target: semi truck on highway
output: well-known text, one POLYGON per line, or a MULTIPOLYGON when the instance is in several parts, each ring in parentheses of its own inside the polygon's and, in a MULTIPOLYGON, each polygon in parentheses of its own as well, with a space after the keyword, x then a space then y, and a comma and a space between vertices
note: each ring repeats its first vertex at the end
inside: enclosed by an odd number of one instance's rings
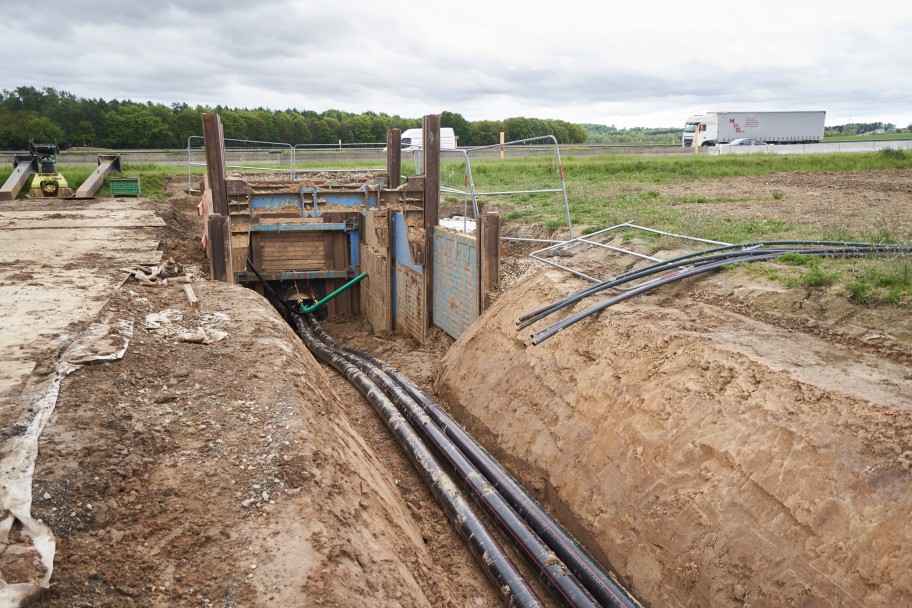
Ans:
POLYGON ((813 143, 822 141, 824 132, 825 111, 787 111, 783 112, 708 112, 702 115, 689 116, 686 120, 682 140, 683 147, 693 147, 696 140, 698 146, 710 146, 726 144, 736 139, 751 138, 774 144, 795 143, 813 143))

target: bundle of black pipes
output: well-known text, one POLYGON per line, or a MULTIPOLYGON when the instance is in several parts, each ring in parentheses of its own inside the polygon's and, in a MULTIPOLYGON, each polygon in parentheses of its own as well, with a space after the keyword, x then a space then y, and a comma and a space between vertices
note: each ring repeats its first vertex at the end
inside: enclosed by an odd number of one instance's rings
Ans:
POLYGON ((541 602, 489 531, 429 449, 380 387, 355 365, 346 359, 340 351, 330 347, 314 336, 309 324, 317 324, 312 314, 308 314, 306 321, 261 275, 249 257, 246 264, 261 281, 273 304, 294 327, 308 348, 317 358, 333 367, 349 380, 374 408, 413 463, 451 522, 465 539, 474 555, 501 595, 506 605, 524 608, 541 607, 541 602))
MULTIPOLYGON (((411 398, 462 454, 466 456, 488 482, 499 492, 522 519, 555 554, 602 606, 636 606, 636 602, 625 589, 612 579, 582 545, 527 492, 517 480, 444 410, 410 380, 388 364, 368 354, 344 346, 335 341, 315 323, 311 321, 311 327, 316 336, 328 345, 339 350, 356 364, 370 366, 386 375, 376 374, 383 382, 393 381, 411 398)), ((413 405, 405 401, 406 406, 413 411, 413 405)))
POLYGON ((519 552, 533 567, 563 605, 574 607, 634 607, 639 605, 521 486, 432 400, 405 377, 378 359, 337 344, 321 329, 310 314, 305 318, 294 313, 291 318, 298 333, 317 358, 329 364, 351 381, 376 409, 413 461, 456 527, 464 536, 481 564, 501 591, 507 606, 537 606, 540 602, 446 474, 419 435, 464 483, 474 498, 519 552))
POLYGON ((614 279, 596 284, 539 309, 521 316, 517 322, 517 329, 520 330, 556 312, 607 289, 618 289, 623 285, 635 280, 663 273, 668 273, 657 279, 626 290, 618 296, 593 306, 533 333, 526 344, 537 345, 579 321, 634 296, 672 282, 714 270, 732 264, 770 260, 789 254, 797 254, 816 257, 836 257, 843 258, 866 257, 905 256, 912 254, 912 245, 883 245, 867 243, 818 241, 771 241, 724 246, 684 255, 620 275, 614 279))

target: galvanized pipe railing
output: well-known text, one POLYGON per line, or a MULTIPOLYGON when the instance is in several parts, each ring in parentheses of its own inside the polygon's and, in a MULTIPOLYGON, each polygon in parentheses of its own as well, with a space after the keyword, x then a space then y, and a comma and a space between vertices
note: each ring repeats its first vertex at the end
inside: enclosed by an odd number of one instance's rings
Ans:
MULTIPOLYGON (((278 150, 287 151, 288 157, 288 168, 256 166, 226 163, 226 168, 264 171, 287 172, 289 176, 289 181, 293 181, 295 177, 295 150, 293 145, 280 142, 269 142, 253 140, 245 140, 225 138, 226 153, 259 152, 265 152, 278 150), (246 145, 241 147, 231 147, 230 142, 246 145), (261 147, 250 147, 245 144, 255 144, 261 147), (261 146, 271 146, 265 149, 261 146)), ((188 193, 193 192, 192 185, 192 166, 206 167, 206 162, 194 161, 193 153, 204 153, 203 136, 190 136, 187 140, 186 154, 187 152, 188 193), (199 145, 192 145, 197 141, 199 145)), ((286 163, 276 163, 282 165, 286 163)))

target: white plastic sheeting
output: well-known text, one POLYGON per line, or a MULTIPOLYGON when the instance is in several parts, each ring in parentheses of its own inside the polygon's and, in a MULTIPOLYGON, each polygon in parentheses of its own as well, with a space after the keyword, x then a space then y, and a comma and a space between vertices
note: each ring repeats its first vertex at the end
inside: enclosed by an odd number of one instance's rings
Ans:
POLYGON ((18 201, 0 202, 0 435, 0 607, 17 606, 50 584, 55 546, 52 532, 31 517, 31 489, 39 436, 55 407, 61 379, 86 361, 122 357, 132 332, 132 325, 110 321, 89 326, 75 341, 68 332, 93 320, 126 277, 119 267, 143 264, 157 264, 162 257, 153 230, 165 223, 151 211, 141 208, 142 201, 127 203, 112 201, 18 201))

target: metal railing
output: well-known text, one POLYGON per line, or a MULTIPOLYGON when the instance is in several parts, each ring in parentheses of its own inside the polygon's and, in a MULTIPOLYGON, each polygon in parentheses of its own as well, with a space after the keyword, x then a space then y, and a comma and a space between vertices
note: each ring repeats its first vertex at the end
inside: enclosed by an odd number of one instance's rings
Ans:
POLYGON ((530 253, 529 257, 594 283, 605 281, 607 277, 594 277, 580 269, 571 267, 570 264, 557 262, 553 258, 573 258, 588 249, 600 250, 606 257, 598 261, 592 256, 587 256, 589 265, 596 265, 602 270, 609 270, 615 265, 618 272, 612 273, 612 277, 622 273, 621 267, 627 271, 641 263, 665 261, 656 255, 662 251, 661 247, 644 242, 640 244, 641 250, 637 250, 633 239, 626 243, 624 238, 616 245, 610 242, 615 237, 622 237, 625 231, 629 232, 654 235, 675 239, 681 243, 680 249, 688 249, 686 243, 696 243, 714 245, 731 245, 728 243, 668 232, 646 227, 629 222, 620 224, 565 241, 559 242, 530 253), (598 237, 610 239, 606 242, 600 241, 598 237))
MULTIPOLYGON (((367 142, 363 143, 313 144, 298 144, 294 146, 294 162, 295 174, 300 170, 299 163, 320 163, 327 165, 334 163, 356 163, 363 164, 362 170, 386 170, 386 161, 385 142, 367 142)), ((303 169, 307 170, 317 170, 321 172, 349 172, 353 169, 303 169)))
MULTIPOLYGON (((464 166, 464 184, 462 188, 447 186, 441 181, 441 192, 463 196, 463 230, 467 231, 469 202, 471 202, 473 217, 479 214, 478 196, 493 197, 519 195, 559 194, 562 198, 570 239, 574 238, 572 221, 558 142, 552 134, 486 146, 467 148, 441 149, 441 155, 460 155, 464 166), (524 152, 531 148, 538 149, 537 156, 555 156, 560 184, 554 188, 493 191, 478 191, 472 171, 471 157, 488 157, 493 150, 502 153, 513 147, 521 148, 524 152)), ((225 138, 226 169, 288 173, 289 181, 294 181, 299 171, 299 162, 344 162, 382 163, 376 168, 385 169, 386 143, 292 144, 225 138), (288 157, 276 163, 278 154, 288 157)), ((188 192, 196 192, 192 186, 192 166, 206 167, 204 136, 189 136, 187 143, 187 160, 188 192)), ((422 152, 420 143, 411 147, 416 174, 420 174, 422 152)), ((503 240, 542 242, 544 240, 502 236, 503 240)), ((352 169, 317 169, 321 172, 350 172, 352 169)), ((370 170, 374 167, 365 166, 363 170, 370 170)))
MULTIPOLYGON (((465 164, 464 175, 464 184, 462 188, 443 185, 442 179, 440 191, 452 194, 463 195, 464 215, 467 219, 468 202, 471 201, 474 217, 478 216, 478 196, 490 197, 532 194, 561 194, 569 233, 571 240, 573 236, 573 228, 558 142, 552 134, 486 146, 468 148, 440 149, 441 159, 446 155, 461 155, 465 164), (542 156, 554 156, 558 167, 559 187, 536 189, 493 191, 477 191, 471 164, 471 156, 488 156, 493 149, 504 153, 509 147, 519 147, 527 149, 536 142, 549 141, 548 145, 539 145, 534 147, 548 151, 537 155, 542 156)), ((421 173, 421 144, 413 144, 413 157, 416 175, 421 173)), ((543 242, 542 239, 532 239, 516 237, 501 237, 501 240, 543 242)), ((553 243, 562 241, 544 241, 553 243)))
MULTIPOLYGON (((295 163, 294 146, 284 143, 224 138, 225 148, 226 169, 275 173, 288 173, 290 182, 294 180, 295 175, 295 163)), ((197 192, 192 187, 192 167, 197 166, 206 167, 204 136, 189 136, 187 142, 187 158, 188 192, 197 192)))

